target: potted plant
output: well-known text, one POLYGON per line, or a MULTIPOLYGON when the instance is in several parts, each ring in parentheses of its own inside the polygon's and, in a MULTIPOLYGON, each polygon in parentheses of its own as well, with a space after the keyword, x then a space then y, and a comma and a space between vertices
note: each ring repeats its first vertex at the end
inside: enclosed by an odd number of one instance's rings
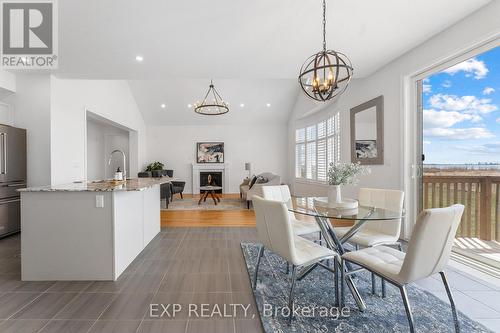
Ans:
POLYGON ((330 206, 341 206, 343 202, 342 199, 342 185, 352 184, 356 184, 360 175, 366 174, 370 172, 369 168, 360 164, 360 162, 355 163, 330 163, 328 171, 328 182, 329 186, 328 193, 328 202, 330 206))
POLYGON ((147 172, 151 172, 152 177, 156 177, 157 178, 162 176, 162 172, 161 172, 164 168, 164 164, 160 162, 156 161, 151 163, 146 167, 145 171, 147 172))

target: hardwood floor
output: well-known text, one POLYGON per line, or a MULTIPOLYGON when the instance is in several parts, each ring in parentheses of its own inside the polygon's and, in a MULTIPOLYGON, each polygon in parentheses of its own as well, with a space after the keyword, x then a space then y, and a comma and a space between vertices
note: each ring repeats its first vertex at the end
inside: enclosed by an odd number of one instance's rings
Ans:
POLYGON ((182 210, 175 211, 163 210, 161 212, 161 226, 164 227, 240 227, 250 227, 255 226, 255 215, 253 210, 208 210, 204 211, 182 210))
MULTIPOLYGON (((253 210, 241 209, 243 210, 161 210, 161 226, 164 227, 252 227, 256 225, 255 214, 253 210)), ((336 220, 331 221, 336 226, 351 226, 353 222, 336 220)), ((309 221, 315 223, 314 218, 304 215, 296 214, 297 219, 309 221)), ((239 198, 239 194, 223 194, 222 199, 227 198, 232 199, 239 198)), ((184 199, 196 198, 200 196, 189 194, 184 195, 184 199)), ((173 200, 181 200, 177 197, 173 200)))
MULTIPOLYGON (((161 226, 164 227, 250 227, 255 226, 255 215, 253 210, 241 209, 243 210, 161 210, 161 226)), ((222 200, 227 199, 235 199, 240 197, 238 193, 234 194, 225 194, 221 195, 222 200)), ((199 195, 185 194, 184 197, 186 199, 199 198, 199 195)), ((173 200, 180 200, 180 197, 176 196, 173 200)))
MULTIPOLYGON (((161 226, 164 227, 255 227, 255 214, 253 209, 242 209, 240 210, 161 210, 161 226)), ((230 194, 223 194, 221 199, 235 199, 240 197, 238 193, 234 193, 230 194)), ((311 221, 311 223, 315 223, 313 217, 296 214, 296 217, 301 220, 311 221)), ((199 195, 185 194, 184 197, 186 199, 199 198, 199 195)), ((177 197, 173 200, 180 200, 180 197, 177 197)))

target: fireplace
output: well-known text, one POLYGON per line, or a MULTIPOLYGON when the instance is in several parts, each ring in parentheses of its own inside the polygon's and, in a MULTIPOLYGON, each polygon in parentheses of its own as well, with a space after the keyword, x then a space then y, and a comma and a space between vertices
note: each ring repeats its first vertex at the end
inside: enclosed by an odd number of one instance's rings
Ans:
MULTIPOLYGON (((222 193, 228 193, 232 188, 231 184, 230 173, 230 164, 227 162, 223 163, 192 163, 192 194, 200 194, 200 189, 201 173, 207 173, 212 175, 216 173, 222 174, 221 179, 215 179, 222 188, 222 193)), ((233 189, 233 191, 237 191, 237 189, 233 189)), ((206 177, 208 178, 208 174, 206 177)), ((214 176, 211 177, 214 178, 214 176)))
MULTIPOLYGON (((223 175, 221 171, 201 171, 199 174, 199 180, 200 186, 205 186, 209 185, 216 186, 223 186, 223 175)), ((224 191, 220 190, 217 190, 216 193, 221 193, 224 191)))

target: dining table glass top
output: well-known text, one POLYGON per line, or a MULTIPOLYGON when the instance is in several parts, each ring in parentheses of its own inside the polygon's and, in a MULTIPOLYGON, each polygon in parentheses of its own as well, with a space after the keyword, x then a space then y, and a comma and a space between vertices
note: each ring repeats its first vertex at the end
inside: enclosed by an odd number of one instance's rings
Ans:
POLYGON ((402 218, 404 216, 399 212, 393 211, 385 209, 359 205, 356 209, 330 208, 328 205, 328 199, 325 197, 292 197, 291 201, 292 205, 288 210, 294 213, 317 217, 337 219, 348 220, 393 220, 402 218))

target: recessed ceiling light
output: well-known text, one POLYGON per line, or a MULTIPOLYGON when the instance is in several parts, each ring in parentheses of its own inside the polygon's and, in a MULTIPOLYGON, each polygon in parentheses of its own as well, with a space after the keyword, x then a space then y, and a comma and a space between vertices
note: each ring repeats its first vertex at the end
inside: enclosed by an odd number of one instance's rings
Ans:
POLYGON ((246 104, 242 103, 241 102, 240 107, 244 107, 245 105, 246 104))
POLYGON ((161 108, 166 108, 166 104, 161 104, 161 108))
POLYGON ((144 60, 143 56, 139 55, 137 56, 135 57, 137 58, 135 58, 137 62, 142 62, 144 60))
POLYGON ((266 103, 266 106, 269 107, 272 105, 270 103, 266 103))
POLYGON ((187 107, 190 108, 193 106, 190 104, 188 104, 187 107))

